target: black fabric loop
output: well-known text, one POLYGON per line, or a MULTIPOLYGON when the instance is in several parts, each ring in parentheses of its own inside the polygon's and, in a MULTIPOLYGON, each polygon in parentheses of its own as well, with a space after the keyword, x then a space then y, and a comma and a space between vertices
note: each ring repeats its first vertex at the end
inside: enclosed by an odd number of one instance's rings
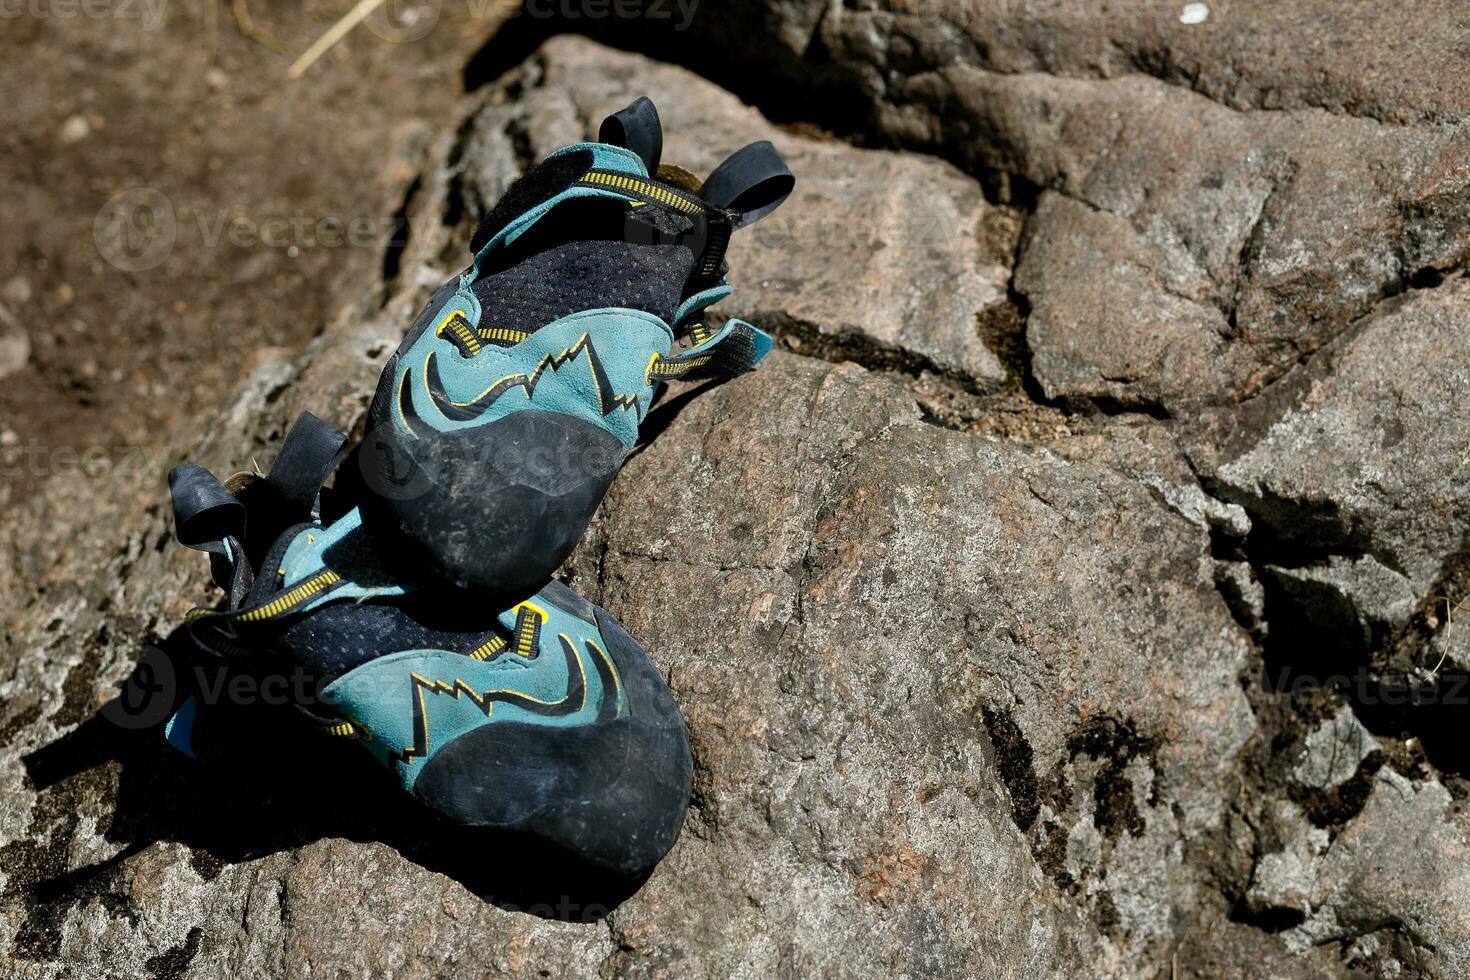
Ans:
POLYGON ((769 141, 760 141, 748 145, 732 154, 711 173, 701 189, 700 197, 713 206, 736 212, 735 228, 753 223, 774 211, 791 193, 796 181, 779 153, 769 141))
POLYGON ((626 108, 606 117, 600 127, 598 140, 603 143, 623 147, 631 150, 641 158, 650 176, 656 176, 661 157, 663 142, 661 123, 654 103, 645 96, 637 99, 626 108))
POLYGON ((267 479, 276 494, 290 509, 289 517, 299 520, 307 519, 313 513, 320 489, 339 461, 346 439, 344 434, 311 413, 302 413, 289 431, 267 479))
POLYGON ((246 522, 246 508, 208 470, 198 464, 188 463, 176 467, 168 473, 177 539, 190 548, 220 555, 227 555, 226 539, 243 539, 246 522))

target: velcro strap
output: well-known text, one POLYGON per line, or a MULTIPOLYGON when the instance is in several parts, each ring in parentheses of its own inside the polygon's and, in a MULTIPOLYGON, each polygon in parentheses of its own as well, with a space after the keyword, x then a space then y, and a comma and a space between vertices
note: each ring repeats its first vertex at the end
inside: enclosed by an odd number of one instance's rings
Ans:
POLYGON ((231 604, 237 604, 253 583, 251 569, 245 560, 243 543, 247 522, 247 508, 205 468, 197 464, 187 463, 176 467, 168 474, 176 537, 187 546, 210 554, 212 577, 216 584, 228 592, 231 604))
POLYGON ((796 181, 779 153, 769 141, 758 141, 738 150, 717 167, 709 176, 700 191, 700 197, 714 207, 735 212, 734 227, 739 228, 756 221, 774 211, 791 193, 796 181))
POLYGON ((246 657, 257 651, 246 640, 245 635, 250 629, 265 626, 301 610, 324 595, 341 589, 346 583, 336 571, 324 570, 305 579, 293 587, 249 606, 219 611, 203 609, 192 610, 186 619, 185 626, 190 637, 197 645, 208 652, 227 657, 246 657))

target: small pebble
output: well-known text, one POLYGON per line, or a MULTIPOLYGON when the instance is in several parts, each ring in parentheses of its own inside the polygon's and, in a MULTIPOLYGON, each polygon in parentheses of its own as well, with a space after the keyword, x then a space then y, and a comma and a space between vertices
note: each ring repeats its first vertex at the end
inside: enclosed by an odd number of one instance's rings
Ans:
POLYGON ((67 283, 61 283, 56 289, 56 300, 63 306, 68 306, 75 300, 75 289, 67 283))
POLYGON ((226 87, 228 83, 228 76, 220 67, 215 66, 208 69, 205 74, 206 82, 210 88, 217 91, 226 87))
POLYGON ((0 432, 0 446, 8 447, 17 445, 21 439, 14 430, 6 429, 0 432))
POLYGON ((30 301, 33 295, 32 287, 28 279, 21 275, 16 275, 7 281, 0 291, 0 295, 7 301, 16 305, 22 305, 30 301))
POLYGON ((270 249, 262 249, 238 264, 232 278, 232 283, 236 285, 242 285, 256 280, 268 273, 278 253, 270 249))
POLYGON ((0 328, 0 378, 8 377, 22 370, 28 363, 32 351, 28 336, 22 329, 12 328, 0 328))
POLYGON ((91 133, 91 125, 84 116, 78 114, 68 117, 62 124, 59 130, 59 138, 63 144, 69 145, 77 143, 86 138, 91 133))
POLYGON ((1202 23, 1208 19, 1210 12, 1208 5, 1201 2, 1192 2, 1184 5, 1179 15, 1180 22, 1186 25, 1194 25, 1202 23))

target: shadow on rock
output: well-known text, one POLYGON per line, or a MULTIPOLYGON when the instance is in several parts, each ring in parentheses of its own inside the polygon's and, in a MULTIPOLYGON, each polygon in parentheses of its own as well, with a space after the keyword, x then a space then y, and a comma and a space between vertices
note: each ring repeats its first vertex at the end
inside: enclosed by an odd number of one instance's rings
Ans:
POLYGON ((64 783, 112 762, 119 766, 115 808, 103 836, 127 847, 109 860, 32 882, 28 899, 40 906, 87 894, 90 882, 109 877, 125 860, 154 843, 172 841, 192 849, 196 868, 208 877, 221 868, 330 838, 388 844, 413 863, 457 880, 479 896, 504 909, 564 921, 597 922, 638 890, 647 876, 633 880, 614 875, 527 836, 452 824, 399 789, 390 774, 350 739, 328 737, 291 705, 216 703, 201 711, 192 736, 197 761, 167 745, 161 725, 139 728, 116 724, 116 706, 140 680, 136 670, 119 696, 70 733, 22 758, 36 792, 58 791, 64 783))

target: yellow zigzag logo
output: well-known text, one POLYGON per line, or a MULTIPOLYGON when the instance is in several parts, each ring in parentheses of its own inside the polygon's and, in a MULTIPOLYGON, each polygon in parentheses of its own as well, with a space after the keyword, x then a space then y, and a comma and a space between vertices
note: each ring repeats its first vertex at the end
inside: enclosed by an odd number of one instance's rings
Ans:
MULTIPOLYGON (((565 634, 559 636, 566 661, 568 676, 566 693, 558 701, 546 701, 513 689, 494 689, 480 692, 458 677, 452 683, 426 678, 416 672, 409 672, 413 718, 414 744, 406 747, 400 752, 390 753, 390 759, 406 765, 429 753, 428 715, 425 700, 425 692, 458 700, 463 696, 489 717, 496 702, 512 704, 534 714, 545 717, 559 717, 578 713, 586 707, 587 686, 585 668, 581 656, 565 634)), ((614 672, 611 678, 613 690, 609 691, 608 679, 604 674, 604 685, 601 698, 604 713, 611 695, 614 699, 612 707, 615 714, 621 685, 614 672)))
MULTIPOLYGON (((610 393, 611 384, 588 335, 585 331, 574 344, 553 355, 544 355, 530 374, 518 373, 502 377, 466 402, 452 400, 445 392, 434 352, 430 350, 424 361, 425 388, 432 402, 446 418, 456 421, 471 420, 484 413, 504 395, 514 388, 520 388, 528 399, 532 398, 538 385, 548 369, 553 373, 583 354, 597 395, 599 412, 605 416, 616 410, 637 409, 639 395, 610 393)), ((412 411, 407 395, 408 372, 405 371, 399 407, 407 420, 412 411)))
POLYGON ((555 356, 545 354, 526 382, 527 398, 531 396, 541 376, 549 368, 554 374, 562 366, 584 353, 598 395, 600 412, 605 415, 616 409, 626 410, 637 406, 638 395, 606 394, 610 385, 595 349, 591 344, 588 333, 584 332, 574 344, 555 356))

